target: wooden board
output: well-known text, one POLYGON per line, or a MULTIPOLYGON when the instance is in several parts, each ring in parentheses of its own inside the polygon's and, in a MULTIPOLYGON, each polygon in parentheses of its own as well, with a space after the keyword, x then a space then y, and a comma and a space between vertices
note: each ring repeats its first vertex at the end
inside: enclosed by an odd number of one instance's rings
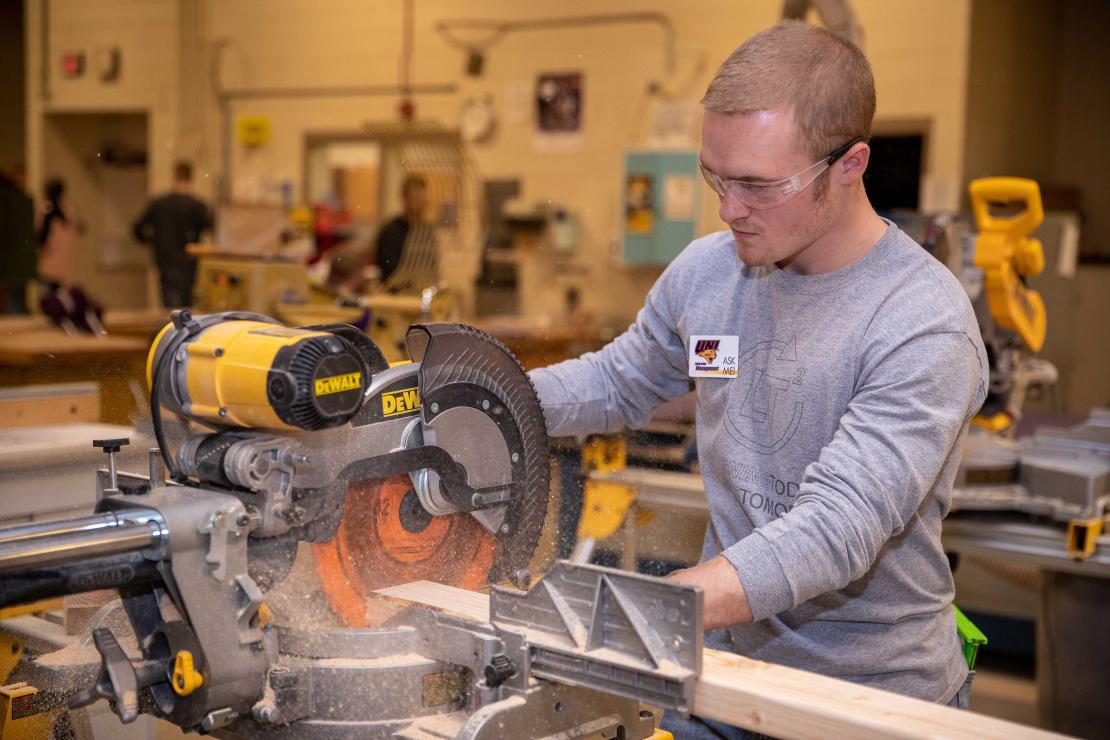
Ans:
POLYGON ((0 429, 30 426, 60 424, 70 422, 96 422, 100 415, 100 391, 96 383, 84 383, 35 385, 12 388, 0 388, 0 429))
POLYGON ((153 336, 165 326, 170 321, 170 309, 158 307, 142 309, 110 309, 105 312, 103 319, 104 326, 109 335, 135 337, 149 343, 153 336))
POLYGON ((90 357, 103 356, 145 356, 149 343, 136 337, 115 337, 71 336, 59 329, 50 328, 23 332, 0 336, 0 365, 24 366, 48 362, 52 364, 84 364, 90 357))
MULTIPOLYGON (((703 668, 695 693, 694 714, 776 737, 801 740, 823 740, 829 737, 921 739, 945 738, 975 740, 994 738, 1001 740, 1056 738, 1063 736, 970 712, 959 710, 783 666, 753 660, 727 652, 704 649, 703 668)), ((424 581, 378 590, 380 594, 425 605, 481 621, 488 621, 488 597, 482 594, 424 581)))
MULTIPOLYGON (((98 423, 73 422, 64 424, 25 426, 0 430, 0 471, 25 470, 40 467, 78 464, 85 465, 92 471, 107 464, 104 452, 92 446, 92 440, 126 437, 131 440, 131 445, 125 448, 118 460, 128 459, 134 470, 133 460, 145 461, 145 451, 153 441, 138 435, 133 427, 98 423)), ((146 472, 146 467, 143 463, 136 472, 146 472)))

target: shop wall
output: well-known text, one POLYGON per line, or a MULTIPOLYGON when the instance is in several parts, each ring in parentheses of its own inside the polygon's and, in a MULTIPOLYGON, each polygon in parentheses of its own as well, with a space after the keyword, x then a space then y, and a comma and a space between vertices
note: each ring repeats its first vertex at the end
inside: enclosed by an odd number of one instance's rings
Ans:
POLYGON ((1110 215, 1104 205, 1110 202, 1110 139, 1110 57, 1101 31, 1110 26, 1110 4, 1091 0, 973 0, 971 18, 965 164, 965 181, 984 176, 1014 176, 1034 178, 1043 186, 1047 207, 1080 212, 1080 254, 1084 256, 1070 277, 1057 274, 1058 227, 1050 223, 1041 232, 1048 258, 1047 273, 1031 282, 1045 297, 1048 318, 1048 337, 1040 356, 1055 364, 1061 377, 1055 389, 1043 399, 1031 399, 1026 408, 1033 414, 1081 417, 1093 406, 1110 404, 1110 326, 1107 322, 1110 270, 1110 215))
POLYGON ((1110 407, 1110 323, 1105 320, 1110 314, 1110 169, 1110 51, 1106 47, 1105 29, 1110 28, 1110 4, 1100 0, 1065 0, 1063 12, 1063 23, 1059 71, 1060 85, 1053 153, 1052 177, 1056 183, 1076 189, 1081 215, 1081 248, 1088 261, 1079 265, 1072 293, 1050 318, 1050 331, 1065 334, 1068 353, 1060 358, 1067 363, 1060 373, 1066 376, 1063 392, 1065 407, 1070 413, 1083 414, 1093 406, 1110 407))
POLYGON ((78 244, 77 281, 108 308, 130 308, 153 304, 157 294, 155 273, 130 261, 104 260, 106 235, 99 230, 101 212, 117 213, 133 209, 104 205, 112 199, 98 188, 115 173, 100 171, 90 159, 101 145, 119 138, 120 127, 104 123, 113 113, 146 117, 145 136, 136 140, 134 128, 125 126, 129 149, 147 152, 147 194, 162 192, 170 187, 173 161, 183 153, 178 140, 178 112, 183 96, 178 74, 181 3, 177 0, 103 0, 92 4, 81 0, 27 0, 27 147, 29 182, 37 196, 45 179, 58 176, 71 185, 71 199, 86 218, 86 228, 78 244), (62 74, 62 55, 79 52, 84 54, 84 72, 71 79, 62 74), (100 58, 117 48, 120 59, 119 75, 113 80, 103 80, 100 58))
POLYGON ((1110 114, 1110 57, 1105 32, 1110 26, 1110 4, 1102 0, 1067 0, 1062 4, 1063 23, 1058 65, 1059 93, 1056 112, 1052 175, 1057 183, 1076 188, 1079 194, 1079 205, 1083 213, 1085 250, 1090 255, 1100 257, 1104 263, 1110 263, 1110 174, 1110 114))
POLYGON ((24 58, 24 23, 22 0, 7 0, 0 3, 0 71, 0 100, 4 101, 4 114, 0 116, 0 171, 7 171, 15 167, 25 165, 24 58))
POLYGON ((1045 143, 1054 141, 1057 127, 1056 106, 1059 88, 1059 70, 1056 63, 1060 50, 1063 3, 1040 0, 973 0, 971 15, 971 39, 968 64, 966 143, 964 161, 964 181, 987 176, 1015 176, 1032 178, 1044 183, 1051 179, 1053 167, 1053 149, 1045 143))
MULTIPOLYGON (((623 267, 617 259, 623 151, 643 144, 656 100, 645 91, 655 81, 672 97, 696 103, 720 61, 746 37, 778 20, 780 0, 702 0, 690 3, 567 0, 557 4, 486 0, 462 4, 445 0, 422 0, 415 5, 412 82, 453 84, 455 93, 416 97, 417 117, 456 127, 461 104, 470 94, 492 94, 499 128, 490 142, 471 146, 472 158, 482 179, 520 178, 524 202, 542 201, 566 208, 580 220, 580 244, 572 257, 557 257, 541 246, 524 255, 523 309, 559 321, 567 288, 578 289, 584 309, 619 327, 633 316, 659 269, 623 267), (434 24, 445 18, 523 19, 627 12, 662 12, 672 20, 678 45, 674 73, 665 75, 662 31, 652 24, 636 23, 595 28, 520 32, 507 35, 487 51, 481 78, 464 77, 464 53, 435 33, 434 24), (537 148, 530 98, 537 73, 581 70, 584 75, 584 126, 580 142, 559 154, 537 148)), ((210 0, 49 0, 50 77, 47 94, 31 118, 47 110, 149 110, 151 191, 166 187, 173 158, 184 155, 199 162, 201 193, 217 192, 213 178, 224 170, 224 151, 229 154, 230 192, 249 192, 260 179, 289 181, 298 197, 304 177, 304 140, 307 133, 358 130, 364 123, 397 120, 397 98, 390 96, 241 101, 230 104, 231 119, 243 114, 268 116, 273 126, 270 143, 252 151, 226 143, 210 65, 219 58, 218 85, 230 90, 349 85, 389 85, 397 82, 402 20, 401 0, 238 0, 229 3, 210 0), (57 55, 62 49, 118 45, 123 54, 123 75, 109 87, 89 76, 77 81, 57 79, 57 55)), ((922 206, 930 210, 956 207, 962 186, 969 0, 856 0, 855 5, 878 82, 878 126, 911 121, 928 131, 922 206)), ((704 190, 698 233, 719 230, 715 200, 704 190)), ((28 0, 34 14, 40 14, 45 0, 28 0)), ((477 253, 459 261, 477 268, 477 253)))
MULTIPOLYGON (((696 102, 719 64, 743 39, 777 20, 781 5, 777 0, 672 2, 569 1, 557 4, 490 0, 462 5, 444 0, 425 0, 416 4, 413 79, 415 83, 453 83, 458 92, 417 98, 417 115, 454 127, 460 105, 469 94, 490 93, 498 114, 498 131, 489 143, 473 145, 471 152, 482 178, 521 178, 523 201, 549 201, 578 215, 582 238, 577 254, 568 260, 540 250, 525 255, 522 309, 558 320, 567 287, 578 288, 585 309, 619 325, 633 316, 659 269, 624 267, 616 261, 623 151, 642 144, 656 100, 645 94, 649 83, 659 80, 674 97, 696 102), (641 23, 594 28, 512 33, 486 52, 483 77, 463 77, 464 53, 437 36, 432 25, 445 18, 520 19, 624 12, 629 10, 662 12, 672 19, 678 40, 675 74, 665 76, 661 29, 641 23), (579 70, 585 74, 584 132, 579 145, 559 154, 537 149, 529 97, 538 73, 579 70)), ((394 83, 397 79, 402 3, 330 1, 307 4, 291 0, 249 1, 213 4, 209 20, 210 35, 226 40, 220 79, 229 89, 394 83)), ((968 5, 964 0, 923 3, 876 1, 855 3, 867 35, 866 50, 872 59, 879 89, 879 121, 926 121, 929 136, 924 195, 927 208, 952 208, 958 198, 962 160, 968 5)), ((302 180, 304 135, 311 131, 357 129, 363 122, 395 119, 397 100, 392 96, 378 98, 235 102, 234 114, 266 115, 273 121, 273 139, 258 151, 233 147, 232 186, 252 178, 288 179, 298 189, 302 180)), ((704 190, 699 233, 717 230, 716 201, 704 190)))

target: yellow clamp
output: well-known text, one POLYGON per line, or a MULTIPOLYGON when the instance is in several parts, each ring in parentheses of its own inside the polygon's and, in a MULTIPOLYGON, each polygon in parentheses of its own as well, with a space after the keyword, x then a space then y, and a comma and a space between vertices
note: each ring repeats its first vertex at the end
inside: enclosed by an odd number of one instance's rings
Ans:
POLYGON ((625 468, 627 464, 627 444, 625 438, 621 435, 594 435, 589 438, 582 448, 582 461, 586 470, 600 472, 613 472, 625 468))
MULTIPOLYGON (((582 510, 577 533, 579 539, 604 539, 619 529, 635 499, 635 494, 632 486, 620 483, 587 479, 584 486, 582 510)), ((590 437, 582 449, 583 468, 592 472, 615 472, 627 467, 627 444, 623 435, 596 435, 590 437)))
POLYGON ((624 521, 629 509, 635 501, 635 494, 632 486, 626 484, 594 480, 588 480, 584 487, 582 508, 577 533, 578 539, 604 539, 617 531, 624 521))
POLYGON ((175 693, 183 697, 188 696, 203 685, 204 680, 202 675, 194 669, 194 661, 192 653, 186 649, 178 652, 175 658, 173 673, 171 679, 172 687, 175 693))
POLYGON ((60 709, 49 709, 49 704, 41 699, 38 689, 23 682, 0 686, 0 737, 4 740, 28 740, 51 737, 51 732, 60 709))
POLYGON ((1038 292, 1027 288, 1021 278, 1040 274, 1045 264, 1042 243, 1028 236, 1043 222, 1044 214, 1039 188, 1035 181, 1021 178, 999 177, 973 180, 969 187, 969 195, 979 234, 975 244, 975 265, 984 272, 984 288, 990 313, 1000 327, 1016 332, 1031 351, 1036 352, 1043 346, 1047 324, 1044 301, 1038 292), (999 203, 1017 203, 1021 209, 1015 214, 1010 216, 992 215, 990 206, 999 203))
POLYGON ((987 430, 991 432, 1000 432, 1005 430, 1011 426, 1014 420, 1010 415, 1004 412, 1000 412, 990 417, 978 415, 971 420, 971 424, 987 430))
POLYGON ((260 604, 260 605, 256 614, 256 625, 258 629, 263 629, 269 625, 273 620, 273 613, 270 607, 264 602, 260 604))
POLYGON ((1094 553, 1103 530, 1103 520, 1100 516, 1088 519, 1078 519, 1069 521, 1067 527, 1067 550, 1069 557, 1078 560, 1086 559, 1094 553))

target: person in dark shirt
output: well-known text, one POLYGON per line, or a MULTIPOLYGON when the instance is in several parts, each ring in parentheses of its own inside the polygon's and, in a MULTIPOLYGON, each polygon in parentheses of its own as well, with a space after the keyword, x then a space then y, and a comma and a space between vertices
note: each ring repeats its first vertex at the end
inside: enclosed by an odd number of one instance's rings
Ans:
POLYGON ((155 260, 159 270, 163 307, 191 307, 193 300, 193 290, 196 274, 196 260, 185 251, 187 244, 198 241, 202 233, 213 228, 213 220, 209 208, 192 194, 192 164, 181 160, 174 167, 174 191, 153 200, 133 228, 135 239, 154 247, 155 260))
POLYGON ((22 172, 18 170, 9 175, 0 172, 0 288, 0 309, 12 314, 28 314, 26 296, 28 283, 36 276, 36 247, 34 229, 34 203, 23 189, 22 172))
POLYGON ((427 199, 427 185, 425 179, 418 175, 409 175, 403 181, 401 194, 403 205, 403 212, 384 225, 378 235, 376 243, 376 261, 381 271, 381 279, 383 284, 400 264, 406 240, 413 225, 423 222, 427 199))

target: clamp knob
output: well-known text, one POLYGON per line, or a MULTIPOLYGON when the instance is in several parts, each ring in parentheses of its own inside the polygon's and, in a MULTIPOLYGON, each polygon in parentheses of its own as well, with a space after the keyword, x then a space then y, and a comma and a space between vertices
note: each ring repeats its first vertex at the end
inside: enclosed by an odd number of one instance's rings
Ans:
POLYGON ((484 669, 484 675, 487 685, 492 688, 500 685, 516 673, 516 667, 506 655, 502 654, 498 654, 493 657, 490 662, 484 669))
POLYGON ((93 446, 102 449, 105 453, 110 455, 119 452, 122 447, 129 445, 129 438, 115 438, 113 439, 98 439, 93 441, 93 446))
POLYGON ((123 723, 129 723, 135 720, 139 711, 139 680, 135 669, 111 631, 105 628, 96 628, 93 632, 94 645, 101 656, 101 669, 96 683, 90 688, 71 697, 68 703, 69 708, 74 709, 91 704, 102 698, 111 699, 115 705, 115 710, 123 723))
POLYGON ((115 438, 113 439, 98 439, 93 441, 93 446, 102 449, 108 456, 109 485, 106 491, 118 492, 118 488, 117 471, 115 461, 115 453, 119 452, 121 448, 129 444, 129 438, 115 438))

